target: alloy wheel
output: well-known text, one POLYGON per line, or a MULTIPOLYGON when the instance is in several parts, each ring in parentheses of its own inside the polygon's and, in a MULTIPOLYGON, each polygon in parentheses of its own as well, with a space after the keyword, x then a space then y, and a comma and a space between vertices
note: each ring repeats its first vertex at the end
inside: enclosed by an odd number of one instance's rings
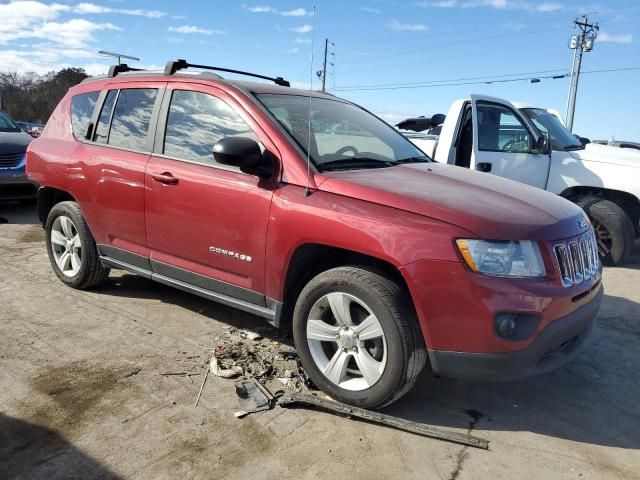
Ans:
POLYGON ((317 300, 310 312, 306 327, 307 340, 311 355, 317 367, 329 381, 346 390, 358 391, 370 388, 381 378, 387 364, 387 344, 381 323, 369 307, 359 298, 343 292, 331 292, 317 300))
POLYGON ((612 247, 612 241, 613 243, 611 232, 601 223, 597 221, 593 221, 593 227, 596 234, 597 241, 598 247, 598 251, 601 258, 605 258, 610 252, 612 247))
POLYGON ((52 224, 50 237, 53 256, 58 267, 63 274, 68 277, 73 277, 79 273, 81 267, 82 251, 81 240, 76 227, 69 217, 60 215, 56 218, 52 224))

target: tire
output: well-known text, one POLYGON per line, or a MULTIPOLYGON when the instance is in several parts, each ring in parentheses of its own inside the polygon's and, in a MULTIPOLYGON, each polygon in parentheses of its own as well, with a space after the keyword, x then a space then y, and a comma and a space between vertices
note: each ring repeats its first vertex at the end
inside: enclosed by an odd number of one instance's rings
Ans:
POLYGON ((110 269, 101 264, 95 241, 77 203, 70 201, 66 201, 57 204, 52 208, 48 216, 45 227, 45 235, 47 251, 53 270, 61 281, 72 288, 81 289, 88 289, 96 286, 108 277, 110 269))
POLYGON ((407 292, 397 283, 382 275, 360 267, 349 266, 331 269, 316 276, 302 290, 297 300, 293 315, 293 337, 302 364, 310 378, 322 391, 340 402, 364 408, 380 408, 397 400, 413 387, 426 361, 426 351, 414 308, 407 292))
POLYGON ((635 230, 629 217, 622 208, 610 201, 596 197, 585 197, 576 202, 585 212, 593 224, 598 242, 598 248, 601 260, 605 266, 616 266, 623 262, 630 253, 635 239, 635 230))

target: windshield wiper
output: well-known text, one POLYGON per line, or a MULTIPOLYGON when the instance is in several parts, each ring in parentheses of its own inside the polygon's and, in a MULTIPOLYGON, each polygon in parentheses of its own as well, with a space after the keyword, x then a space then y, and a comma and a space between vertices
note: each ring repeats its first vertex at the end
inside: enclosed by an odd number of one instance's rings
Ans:
POLYGON ((394 165, 410 163, 429 163, 432 161, 429 157, 425 156, 413 156, 415 157, 410 157, 398 160, 392 162, 394 165))
POLYGON ((570 151, 581 150, 585 148, 585 146, 581 144, 579 145, 571 145, 567 146, 562 150, 566 151, 570 151))
POLYGON ((319 165, 322 170, 358 169, 361 168, 383 168, 392 166, 394 163, 390 161, 384 161, 367 158, 349 158, 347 159, 341 159, 324 162, 319 165))

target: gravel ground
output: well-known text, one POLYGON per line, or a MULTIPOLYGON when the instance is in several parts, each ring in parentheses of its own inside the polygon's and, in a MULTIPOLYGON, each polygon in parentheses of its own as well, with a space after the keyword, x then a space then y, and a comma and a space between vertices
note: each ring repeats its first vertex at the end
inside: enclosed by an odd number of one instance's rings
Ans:
MULTIPOLYGON (((490 452, 459 446, 319 412, 278 408, 239 420, 232 415, 239 408, 232 381, 209 375, 197 409, 193 406, 210 356, 208 350, 228 326, 256 330, 265 327, 263 320, 123 272, 113 272, 106 284, 92 292, 78 292, 62 285, 51 271, 33 206, 0 205, 0 216, 8 220, 0 228, 0 478, 236 478, 313 479, 317 478, 490 479, 640 479, 640 342, 640 243, 636 244, 634 259, 625 267, 604 270, 606 294, 595 339, 580 357, 561 371, 517 382, 486 384, 437 379, 425 372, 412 392, 386 410, 390 414, 459 432, 467 431, 490 440, 490 452), (172 372, 189 372, 191 376, 161 375, 172 372)), ((261 330, 266 342, 276 339, 275 331, 261 330)))

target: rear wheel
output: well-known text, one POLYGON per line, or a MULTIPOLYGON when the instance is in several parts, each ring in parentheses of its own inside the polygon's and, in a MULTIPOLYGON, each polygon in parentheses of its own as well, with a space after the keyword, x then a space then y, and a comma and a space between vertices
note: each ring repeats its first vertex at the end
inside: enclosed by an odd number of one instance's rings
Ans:
POLYGON ((576 202, 582 208, 590 219, 597 237, 598 249, 603 264, 613 266, 620 264, 628 255, 632 249, 635 237, 635 231, 631 220, 622 208, 611 201, 596 197, 586 197, 576 202))
POLYGON ((406 393, 414 384, 426 360, 426 352, 412 304, 404 289, 395 282, 377 273, 357 267, 340 267, 321 273, 310 281, 300 294, 294 311, 293 332, 295 343, 303 365, 311 380, 324 392, 341 402, 361 407, 381 407, 391 403, 406 393))
POLYGON ((52 267, 59 279, 68 286, 79 289, 93 288, 109 276, 110 269, 101 264, 94 238, 91 233, 78 205, 74 202, 66 201, 57 204, 51 210, 48 216, 45 229, 47 250, 52 267))

